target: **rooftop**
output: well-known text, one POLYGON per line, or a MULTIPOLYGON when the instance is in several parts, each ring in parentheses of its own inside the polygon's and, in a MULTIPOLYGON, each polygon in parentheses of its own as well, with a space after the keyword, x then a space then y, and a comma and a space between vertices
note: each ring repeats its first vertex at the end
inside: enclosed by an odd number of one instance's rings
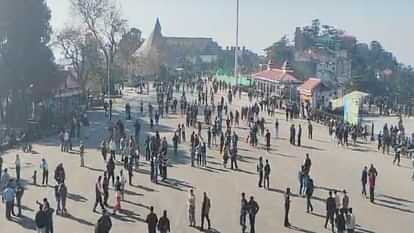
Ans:
POLYGON ((253 78, 257 80, 261 80, 266 81, 278 83, 294 83, 298 84, 301 83, 291 72, 281 69, 276 69, 272 68, 257 73, 252 75, 253 78))

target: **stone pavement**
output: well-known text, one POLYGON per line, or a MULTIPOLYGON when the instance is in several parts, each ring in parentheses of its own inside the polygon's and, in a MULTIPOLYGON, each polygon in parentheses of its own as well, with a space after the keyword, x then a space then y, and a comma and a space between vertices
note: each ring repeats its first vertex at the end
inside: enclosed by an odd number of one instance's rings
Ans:
MULTIPOLYGON (((240 137, 239 152, 242 156, 238 172, 223 168, 221 156, 215 147, 208 151, 208 168, 194 168, 190 167, 189 142, 179 145, 179 155, 170 157, 169 178, 167 182, 156 185, 150 182, 148 163, 142 162, 141 167, 133 178, 134 186, 126 186, 126 201, 122 203, 123 212, 112 218, 113 224, 112 233, 135 232, 146 232, 146 225, 143 221, 148 213, 148 206, 154 206, 159 218, 163 210, 168 211, 172 232, 182 233, 199 232, 199 230, 188 226, 187 213, 187 198, 189 188, 194 187, 196 195, 196 210, 197 224, 200 224, 200 211, 203 192, 207 192, 211 200, 210 216, 213 228, 210 232, 232 233, 241 232, 239 224, 240 193, 245 192, 247 196, 253 195, 260 206, 259 212, 256 218, 256 233, 292 232, 330 232, 323 228, 325 211, 325 202, 328 189, 348 190, 350 198, 350 205, 354 210, 358 226, 358 232, 412 233, 411 221, 414 214, 414 186, 411 179, 412 170, 410 161, 403 157, 401 167, 392 166, 392 157, 376 153, 374 144, 361 144, 355 147, 345 148, 339 147, 330 142, 327 128, 314 124, 314 140, 308 140, 306 122, 295 119, 294 124, 302 124, 303 130, 302 147, 291 146, 287 140, 290 123, 285 122, 283 114, 278 114, 280 125, 280 139, 276 140, 272 138, 272 149, 269 153, 263 150, 264 137, 259 137, 259 148, 252 148, 246 143, 247 127, 243 122, 236 130, 240 137), (313 202, 315 210, 313 214, 306 213, 306 199, 297 196, 298 188, 298 170, 303 162, 306 152, 310 154, 312 161, 311 175, 316 185, 313 202), (372 163, 376 166, 379 174, 377 178, 377 203, 372 204, 360 194, 360 177, 363 166, 368 166, 372 163), (269 160, 272 166, 270 190, 258 189, 257 184, 256 165, 259 155, 269 160), (294 228, 288 229, 283 227, 283 191, 290 186, 293 192, 290 216, 290 221, 294 228)), ((72 153, 60 153, 57 138, 50 138, 34 143, 34 154, 24 154, 19 150, 10 150, 4 155, 5 167, 12 167, 16 153, 22 154, 22 176, 27 188, 23 197, 23 217, 10 222, 6 221, 4 215, 4 205, 0 205, 0 233, 21 233, 34 231, 34 215, 38 208, 35 201, 47 197, 53 208, 56 208, 53 186, 55 182, 53 178, 54 169, 58 163, 63 162, 66 172, 66 181, 69 192, 67 206, 70 217, 54 216, 55 233, 80 233, 93 232, 93 226, 101 214, 92 212, 95 196, 94 186, 97 176, 103 174, 104 164, 97 146, 105 132, 108 122, 102 111, 91 111, 89 115, 91 126, 86 133, 90 136, 86 140, 86 168, 79 168, 80 160, 76 150, 72 153), (38 183, 40 178, 39 164, 42 157, 47 159, 50 171, 48 187, 30 185, 34 169, 38 171, 38 183)), ((123 99, 116 100, 115 108, 122 111, 126 101, 130 102, 135 116, 139 116, 144 125, 143 133, 149 133, 148 118, 138 115, 140 101, 155 102, 155 93, 151 92, 149 96, 135 94, 130 88, 123 99)), ((158 129, 162 136, 166 136, 171 146, 172 133, 176 128, 178 123, 184 123, 186 117, 179 115, 171 115, 166 119, 161 119, 158 129)), ((233 108, 249 103, 244 95, 242 100, 237 100, 233 108)), ((114 192, 111 186, 109 203, 114 206, 114 192)), ((268 128, 273 129, 274 119, 267 118, 268 128)), ((133 133, 132 121, 126 123, 128 132, 133 133)), ((124 118, 124 114, 117 112, 115 118, 124 118)), ((193 129, 186 129, 187 140, 193 129)), ((10 174, 14 176, 15 170, 10 168, 10 174)), ((119 174, 119 164, 115 172, 119 174)))

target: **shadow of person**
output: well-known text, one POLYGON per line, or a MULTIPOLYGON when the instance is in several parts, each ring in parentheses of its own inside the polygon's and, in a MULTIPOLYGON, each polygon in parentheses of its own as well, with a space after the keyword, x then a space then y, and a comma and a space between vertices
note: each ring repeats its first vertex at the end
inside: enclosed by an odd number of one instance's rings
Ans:
POLYGON ((290 228, 289 229, 300 232, 309 233, 316 233, 316 232, 302 228, 297 226, 292 225, 288 227, 290 228))
POLYGON ((68 193, 67 196, 67 198, 78 202, 87 202, 88 200, 88 199, 78 194, 70 193, 68 193))
POLYGON ((13 218, 10 220, 18 224, 24 228, 27 229, 32 230, 36 230, 36 224, 34 220, 22 214, 21 216, 16 218, 13 218))
POLYGON ((94 224, 88 221, 81 218, 79 218, 70 214, 65 214, 67 215, 63 215, 62 217, 72 220, 84 225, 90 226, 94 226, 94 224))

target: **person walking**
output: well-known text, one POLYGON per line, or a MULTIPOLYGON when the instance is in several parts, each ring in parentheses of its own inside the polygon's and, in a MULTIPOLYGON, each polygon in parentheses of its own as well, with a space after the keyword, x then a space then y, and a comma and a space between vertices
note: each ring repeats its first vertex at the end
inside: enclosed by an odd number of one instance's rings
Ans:
POLYGON ((242 228, 242 233, 245 233, 246 227, 246 218, 248 211, 248 204, 247 200, 245 196, 245 195, 244 191, 241 195, 241 201, 240 218, 240 225, 242 228))
POLYGON ((270 143, 271 135, 269 130, 267 129, 265 136, 266 140, 266 150, 269 151, 270 151, 270 143))
POLYGON ((314 184, 313 179, 309 178, 307 184, 306 190, 305 193, 306 191, 307 205, 307 212, 308 214, 310 209, 310 212, 313 212, 313 204, 312 206, 311 200, 314 190, 314 184))
POLYGON ((115 172, 115 165, 114 158, 111 156, 108 161, 106 166, 107 176, 108 174, 107 179, 110 180, 111 180, 112 177, 112 186, 114 186, 114 182, 115 178, 114 176, 115 172))
POLYGON ((95 185, 95 192, 96 196, 95 203, 93 208, 93 212, 96 212, 96 208, 98 204, 99 204, 103 212, 105 209, 102 198, 103 194, 102 184, 101 181, 102 178, 103 177, 99 176, 97 181, 95 185))
POLYGON ((270 175, 271 169, 268 159, 266 159, 266 163, 264 167, 264 188, 268 190, 269 190, 270 184, 270 175))
POLYGON ((170 228, 170 222, 167 216, 167 212, 165 209, 163 212, 163 216, 159 219, 158 224, 158 229, 160 232, 161 233, 167 233, 171 231, 170 228))
POLYGON ((56 210, 56 214, 59 215, 59 213, 60 213, 62 209, 61 204, 61 196, 60 189, 61 185, 60 184, 56 184, 54 187, 54 191, 56 202, 57 209, 56 210))
POLYGON ((17 215, 19 217, 21 216, 21 212, 22 208, 21 201, 24 193, 24 189, 21 183, 17 183, 16 189, 15 193, 16 191, 16 202, 18 210, 17 215))
POLYGON ((13 210, 15 195, 15 190, 11 187, 10 183, 4 190, 2 196, 2 202, 5 203, 5 215, 7 219, 7 220, 11 220, 11 215, 14 211, 13 210))
POLYGON ((311 139, 312 141, 313 135, 313 126, 310 120, 308 120, 308 139, 311 139))
POLYGON ((50 207, 50 205, 47 199, 45 197, 43 200, 43 211, 45 212, 46 216, 46 228, 45 233, 52 233, 54 232, 53 221, 53 217, 54 209, 50 207))
POLYGON ((109 145, 110 153, 110 157, 113 159, 117 159, 115 158, 116 154, 116 144, 114 139, 112 138, 110 141, 109 145))
POLYGON ((47 161, 43 158, 42 158, 40 166, 40 168, 42 171, 42 185, 46 185, 47 187, 48 183, 48 165, 47 161))
POLYGON ((188 210, 189 222, 190 226, 194 227, 196 226, 195 215, 195 208, 196 208, 195 204, 196 198, 193 189, 190 189, 190 191, 188 199, 188 210))
POLYGON ((341 199, 339 194, 335 189, 334 194, 336 208, 335 206, 335 211, 336 217, 339 213, 340 208, 341 210, 341 199))
POLYGON ((299 187, 299 196, 302 196, 304 187, 304 165, 302 165, 300 170, 298 171, 299 187))
POLYGON ((394 151, 395 149, 394 155, 393 164, 394 166, 396 162, 398 167, 399 166, 400 166, 401 149, 401 145, 396 145, 394 151))
POLYGON ((133 165, 132 161, 129 161, 127 164, 128 177, 128 181, 129 185, 133 186, 132 185, 133 169, 133 165))
POLYGON ((285 227, 290 227, 291 225, 289 221, 290 202, 290 188, 287 188, 284 196, 285 197, 284 202, 285 209, 284 224, 285 227))
POLYGON ((334 217, 336 206, 335 200, 332 196, 332 191, 329 191, 329 196, 326 201, 326 209, 327 213, 326 216, 325 223, 324 227, 327 228, 327 225, 329 221, 330 221, 332 229, 332 232, 334 232, 334 217))
POLYGON ((259 161, 257 165, 257 170, 259 177, 258 187, 260 188, 262 187, 263 177, 264 166, 263 163, 263 158, 261 157, 259 157, 259 161))
POLYGON ((230 153, 231 165, 231 170, 235 169, 238 170, 237 159, 237 149, 233 147, 234 148, 230 149, 230 153))
POLYGON ((116 215, 116 212, 119 212, 121 209, 121 196, 122 186, 119 175, 118 177, 117 175, 115 185, 115 204, 113 210, 113 215, 116 215))
POLYGON ((8 186, 11 179, 10 175, 8 173, 8 169, 6 168, 4 168, 2 176, 0 180, 0 191, 3 191, 8 186))
POLYGON ((150 213, 147 215, 146 220, 147 225, 148 229, 148 233, 156 233, 156 229, 158 221, 158 217, 157 216, 154 212, 154 208, 152 205, 150 208, 150 213))
POLYGON ((35 217, 35 221, 37 232, 38 233, 45 233, 45 228, 47 220, 46 214, 43 210, 43 205, 39 205, 39 209, 36 213, 35 217))
POLYGON ((275 124, 275 138, 277 139, 279 135, 279 124, 278 119, 276 119, 275 124))
POLYGON ((120 180, 121 195, 122 201, 126 200, 124 198, 125 191, 125 188, 127 181, 124 174, 123 170, 120 170, 120 176, 119 174, 120 180))
POLYGON ((209 215, 209 211, 210 211, 211 204, 210 200, 207 195, 205 191, 204 193, 203 202, 202 201, 201 218, 201 231, 203 231, 204 225, 204 219, 206 219, 208 224, 208 230, 210 230, 211 226, 209 215))
POLYGON ((295 134, 296 136, 295 130, 295 126, 293 123, 290 128, 290 143, 291 145, 295 145, 295 134))
POLYGON ((66 177, 64 168, 62 163, 59 163, 56 168, 54 174, 55 181, 59 184, 59 183, 63 183, 64 182, 66 177))
POLYGON ((302 128, 300 124, 299 124, 298 128, 297 139, 297 146, 300 147, 301 145, 301 140, 302 132, 302 128))
POLYGON ((304 163, 304 173, 307 175, 309 175, 312 163, 308 153, 306 153, 306 157, 304 163))
POLYGON ((371 166, 369 170, 368 171, 369 190, 370 196, 370 200, 372 204, 374 202, 375 192, 376 178, 378 174, 378 173, 375 167, 374 167, 372 163, 371 166))
POLYGON ((105 140, 104 139, 101 143, 101 154, 104 161, 106 162, 107 158, 107 144, 105 140))
POLYGON ((336 217, 336 222, 337 232, 340 233, 344 233, 344 232, 346 228, 346 222, 344 214, 345 211, 342 208, 339 213, 336 217))
POLYGON ((112 222, 110 217, 107 211, 105 210, 103 210, 102 215, 98 220, 95 226, 95 230, 94 233, 109 233, 112 227, 112 222))
POLYGON ((347 213, 348 213, 346 217, 346 227, 347 233, 354 233, 355 231, 356 222, 356 218, 354 214, 353 215, 353 211, 352 208, 349 208, 347 213))
POLYGON ((361 178, 362 188, 362 192, 361 192, 366 198, 367 196, 366 187, 368 180, 368 170, 367 166, 365 166, 362 172, 361 178))
POLYGON ((345 212, 346 214, 349 208, 349 201, 350 203, 349 196, 347 194, 346 190, 343 190, 342 206, 342 208, 345 212))
POLYGON ((79 151, 80 157, 80 167, 84 167, 85 166, 84 159, 85 147, 82 141, 81 140, 79 149, 80 153, 79 151))
POLYGON ((104 172, 104 176, 102 182, 103 199, 103 201, 104 205, 108 207, 109 205, 108 206, 109 192, 109 180, 106 172, 104 172))
POLYGON ((253 196, 251 196, 249 201, 248 204, 249 221, 250 225, 250 233, 255 233, 255 219, 258 212, 260 208, 259 207, 258 203, 255 201, 253 196))
POLYGON ((20 181, 21 163, 19 154, 16 154, 15 164, 16 174, 16 179, 18 183, 20 181))

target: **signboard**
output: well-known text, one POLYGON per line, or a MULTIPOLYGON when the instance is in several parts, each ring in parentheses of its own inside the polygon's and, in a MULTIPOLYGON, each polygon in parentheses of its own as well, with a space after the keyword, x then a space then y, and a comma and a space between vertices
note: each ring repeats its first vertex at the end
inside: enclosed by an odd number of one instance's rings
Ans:
POLYGON ((361 92, 353 92, 343 97, 344 107, 344 121, 349 123, 352 124, 358 124, 359 122, 359 108, 362 98, 368 94, 361 92))

